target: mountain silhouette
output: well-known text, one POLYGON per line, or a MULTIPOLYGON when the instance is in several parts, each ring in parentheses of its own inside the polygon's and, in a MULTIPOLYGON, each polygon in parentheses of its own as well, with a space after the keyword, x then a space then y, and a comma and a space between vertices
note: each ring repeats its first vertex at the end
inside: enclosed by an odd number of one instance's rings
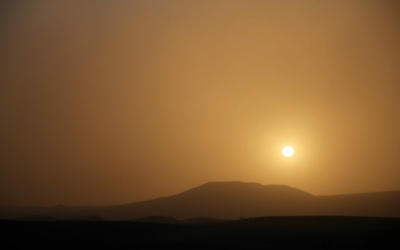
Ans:
POLYGON ((374 193, 326 196, 315 196, 295 188, 283 185, 263 185, 256 183, 230 182, 211 182, 173 196, 111 207, 98 213, 104 218, 114 220, 120 220, 153 216, 160 216, 173 217, 179 220, 200 217, 227 219, 233 219, 268 216, 295 216, 328 215, 385 217, 400 217, 400 191, 394 191, 374 193))
POLYGON ((85 218, 94 214, 106 220, 133 220, 147 218, 146 220, 159 220, 159 218, 166 218, 170 221, 175 220, 186 220, 194 218, 210 218, 228 220, 232 220, 255 217, 276 216, 356 216, 379 217, 400 217, 400 191, 393 191, 369 193, 322 196, 315 196, 298 189, 283 185, 263 185, 255 183, 238 182, 211 182, 172 196, 115 206, 82 207, 42 208, 36 208, 31 211, 27 208, 18 210, 12 210, 10 214, 5 211, 0 211, 0 218, 20 218, 26 216, 52 216, 58 219, 85 218))

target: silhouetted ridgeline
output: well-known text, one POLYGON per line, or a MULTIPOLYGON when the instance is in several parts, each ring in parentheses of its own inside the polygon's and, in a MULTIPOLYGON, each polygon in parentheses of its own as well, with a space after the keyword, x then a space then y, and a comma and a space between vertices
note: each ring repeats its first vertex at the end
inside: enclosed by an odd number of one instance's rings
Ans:
POLYGON ((394 191, 358 194, 323 196, 315 196, 297 189, 282 185, 263 185, 255 183, 231 182, 211 182, 173 196, 116 206, 100 207, 68 207, 60 206, 49 208, 28 208, 0 209, 0 218, 6 219, 19 218, 26 216, 47 216, 60 219, 87 218, 96 218, 100 217, 107 220, 129 220, 155 216, 168 217, 179 220, 194 218, 236 219, 253 217, 274 216, 307 216, 324 215, 347 216, 392 217, 400 217, 400 191, 394 191))

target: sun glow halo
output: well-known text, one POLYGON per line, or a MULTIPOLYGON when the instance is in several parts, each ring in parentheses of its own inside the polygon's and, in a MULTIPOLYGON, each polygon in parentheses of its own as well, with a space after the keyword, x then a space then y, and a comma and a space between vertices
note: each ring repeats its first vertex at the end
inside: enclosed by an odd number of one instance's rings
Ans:
POLYGON ((289 146, 285 146, 282 150, 283 157, 284 156, 288 158, 292 157, 294 153, 294 149, 293 148, 289 146))

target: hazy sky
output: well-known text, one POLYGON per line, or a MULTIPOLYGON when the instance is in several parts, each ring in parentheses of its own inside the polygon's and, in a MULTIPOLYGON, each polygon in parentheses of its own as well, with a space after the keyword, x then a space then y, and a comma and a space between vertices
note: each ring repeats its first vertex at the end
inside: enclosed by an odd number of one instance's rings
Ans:
POLYGON ((199 0, 73 1, 33 1, 1 1, 0 10, 0 205, 97 205, 126 203, 174 194, 210 181, 239 181, 289 185, 313 194, 335 194, 400 189, 400 1, 364 0, 329 1, 321 0, 242 0, 199 0), (280 154, 284 145, 294 146, 295 156, 288 160, 280 154))

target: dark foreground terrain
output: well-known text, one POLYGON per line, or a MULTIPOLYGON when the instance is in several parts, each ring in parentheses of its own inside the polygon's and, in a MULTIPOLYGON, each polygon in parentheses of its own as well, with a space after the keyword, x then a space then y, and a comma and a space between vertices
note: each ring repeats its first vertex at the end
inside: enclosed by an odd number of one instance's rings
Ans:
POLYGON ((1 243, 17 248, 38 246, 55 248, 68 246, 83 247, 106 247, 111 248, 150 247, 168 247, 196 249, 203 249, 213 247, 245 248, 249 247, 256 248, 268 247, 279 248, 304 248, 345 249, 378 248, 400 249, 400 219, 392 218, 342 217, 311 217, 272 217, 254 218, 223 222, 179 224, 173 223, 158 223, 123 221, 118 222, 104 221, 16 221, 6 220, 0 221, 1 243))

